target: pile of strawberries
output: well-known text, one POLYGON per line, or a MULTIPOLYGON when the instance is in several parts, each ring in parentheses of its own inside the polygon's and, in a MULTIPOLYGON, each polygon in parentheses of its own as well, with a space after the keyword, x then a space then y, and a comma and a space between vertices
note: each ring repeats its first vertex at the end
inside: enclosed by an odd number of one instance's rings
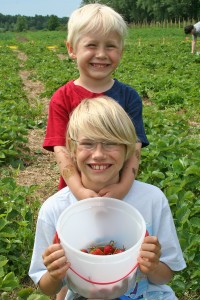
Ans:
POLYGON ((124 247, 122 248, 115 247, 115 243, 114 241, 110 241, 110 243, 102 246, 92 246, 88 248, 90 249, 81 249, 82 252, 95 255, 111 255, 121 253, 125 251, 125 249, 124 247))

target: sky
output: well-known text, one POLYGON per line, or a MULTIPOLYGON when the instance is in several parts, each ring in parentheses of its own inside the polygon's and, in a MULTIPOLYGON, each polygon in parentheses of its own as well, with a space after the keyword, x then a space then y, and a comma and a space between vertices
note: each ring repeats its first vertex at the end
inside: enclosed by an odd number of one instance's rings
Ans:
POLYGON ((41 15, 45 16, 50 15, 55 15, 59 17, 68 17, 74 10, 80 6, 81 2, 81 0, 0 0, 0 13, 4 14, 5 15, 18 15, 30 16, 41 15))

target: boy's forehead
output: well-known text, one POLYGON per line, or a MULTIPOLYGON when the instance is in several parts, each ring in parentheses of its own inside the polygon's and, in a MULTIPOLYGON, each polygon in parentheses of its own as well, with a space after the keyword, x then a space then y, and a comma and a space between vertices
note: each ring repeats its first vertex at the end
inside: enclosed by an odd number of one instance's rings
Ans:
POLYGON ((98 31, 93 31, 95 32, 84 33, 81 35, 80 36, 79 41, 82 40, 114 40, 121 41, 121 39, 119 35, 116 31, 111 31, 106 34, 102 32, 102 33, 98 31))

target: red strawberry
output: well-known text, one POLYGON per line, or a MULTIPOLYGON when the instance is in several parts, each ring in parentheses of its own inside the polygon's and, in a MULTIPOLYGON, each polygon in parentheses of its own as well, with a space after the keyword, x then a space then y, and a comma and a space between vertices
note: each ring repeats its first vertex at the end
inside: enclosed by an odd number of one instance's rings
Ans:
POLYGON ((116 254, 124 252, 126 250, 123 248, 124 249, 116 248, 113 254, 116 254))
POLYGON ((81 252, 88 253, 88 250, 86 249, 81 249, 81 252))
POLYGON ((114 246, 113 248, 114 242, 112 242, 109 244, 104 246, 104 254, 107 255, 113 254, 113 253, 115 250, 114 246))
POLYGON ((93 249, 88 253, 95 255, 104 255, 103 251, 101 249, 97 248, 93 249))

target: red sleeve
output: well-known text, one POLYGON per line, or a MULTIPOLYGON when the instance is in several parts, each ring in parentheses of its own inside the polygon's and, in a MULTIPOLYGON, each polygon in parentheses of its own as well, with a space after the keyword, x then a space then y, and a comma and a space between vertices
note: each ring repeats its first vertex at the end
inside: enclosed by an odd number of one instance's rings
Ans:
POLYGON ((63 87, 59 88, 54 94, 51 100, 49 105, 49 109, 47 125, 45 138, 43 144, 43 148, 47 150, 52 151, 54 146, 65 146, 66 142, 66 130, 69 119, 69 116, 72 109, 71 108, 70 97, 67 97, 66 88, 64 85, 63 87))
POLYGON ((100 94, 96 94, 89 91, 80 86, 75 86, 72 79, 66 84, 58 89, 53 95, 49 105, 49 110, 48 119, 45 138, 43 144, 43 148, 47 150, 52 151, 54 146, 66 146, 66 130, 70 115, 73 110, 83 99, 88 98, 95 98, 100 94))

